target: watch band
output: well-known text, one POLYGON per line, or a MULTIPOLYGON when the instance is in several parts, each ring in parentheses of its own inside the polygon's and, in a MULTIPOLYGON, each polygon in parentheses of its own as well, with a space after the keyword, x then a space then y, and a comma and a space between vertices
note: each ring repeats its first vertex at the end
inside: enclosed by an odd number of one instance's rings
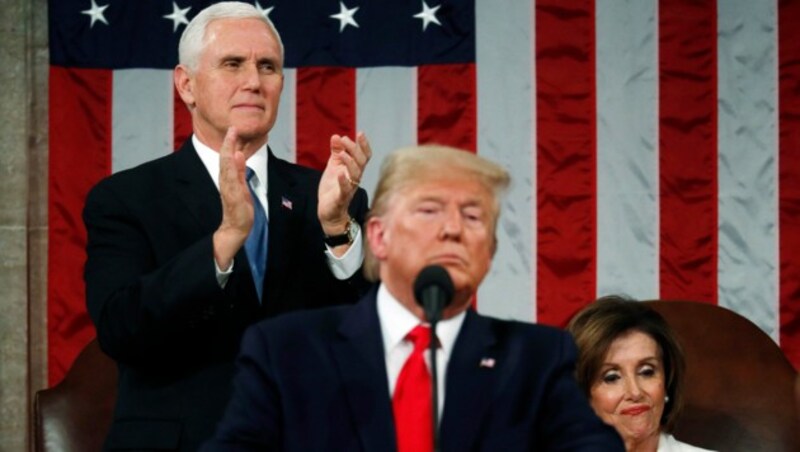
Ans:
POLYGON ((348 222, 345 231, 341 234, 333 235, 324 237, 324 243, 330 247, 334 247, 347 244, 351 244, 355 237, 355 220, 351 218, 348 222))

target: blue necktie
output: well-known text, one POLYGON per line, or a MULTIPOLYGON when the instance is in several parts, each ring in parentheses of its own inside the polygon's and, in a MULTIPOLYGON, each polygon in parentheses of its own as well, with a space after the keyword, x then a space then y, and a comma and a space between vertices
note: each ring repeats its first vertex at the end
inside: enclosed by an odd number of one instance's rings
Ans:
POLYGON ((259 300, 261 303, 266 268, 267 254, 267 219, 265 211, 254 190, 251 184, 251 180, 256 174, 249 166, 246 170, 246 176, 253 203, 254 211, 254 223, 245 243, 245 250, 247 255, 259 300))

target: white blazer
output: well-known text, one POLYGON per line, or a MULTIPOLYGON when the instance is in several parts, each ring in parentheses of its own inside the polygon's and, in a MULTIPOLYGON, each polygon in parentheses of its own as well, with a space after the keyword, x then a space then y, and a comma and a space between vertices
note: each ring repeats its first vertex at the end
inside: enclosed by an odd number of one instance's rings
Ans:
POLYGON ((690 445, 679 441, 669 434, 665 433, 660 433, 657 452, 715 452, 709 450, 690 445))

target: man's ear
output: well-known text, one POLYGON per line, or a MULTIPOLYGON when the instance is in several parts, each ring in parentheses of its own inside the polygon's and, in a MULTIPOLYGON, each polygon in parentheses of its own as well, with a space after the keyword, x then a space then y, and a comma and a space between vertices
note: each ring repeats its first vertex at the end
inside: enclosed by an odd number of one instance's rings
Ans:
POLYGON ((385 260, 387 253, 387 233, 385 221, 382 217, 372 217, 367 220, 366 226, 366 236, 369 247, 375 257, 380 261, 385 260))
POLYGON ((193 81, 190 75, 189 69, 183 65, 179 65, 175 67, 173 74, 174 83, 177 91, 183 101, 191 111, 195 104, 195 100, 193 92, 193 81))

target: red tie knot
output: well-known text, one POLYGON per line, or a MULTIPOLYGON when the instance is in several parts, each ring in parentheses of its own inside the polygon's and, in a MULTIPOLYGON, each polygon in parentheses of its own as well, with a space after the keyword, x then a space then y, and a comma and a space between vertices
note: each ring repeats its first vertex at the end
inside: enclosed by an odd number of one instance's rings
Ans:
POLYGON ((411 341, 414 345, 414 352, 423 351, 429 347, 430 341, 430 327, 423 325, 418 325, 410 331, 406 336, 406 340, 411 341))

